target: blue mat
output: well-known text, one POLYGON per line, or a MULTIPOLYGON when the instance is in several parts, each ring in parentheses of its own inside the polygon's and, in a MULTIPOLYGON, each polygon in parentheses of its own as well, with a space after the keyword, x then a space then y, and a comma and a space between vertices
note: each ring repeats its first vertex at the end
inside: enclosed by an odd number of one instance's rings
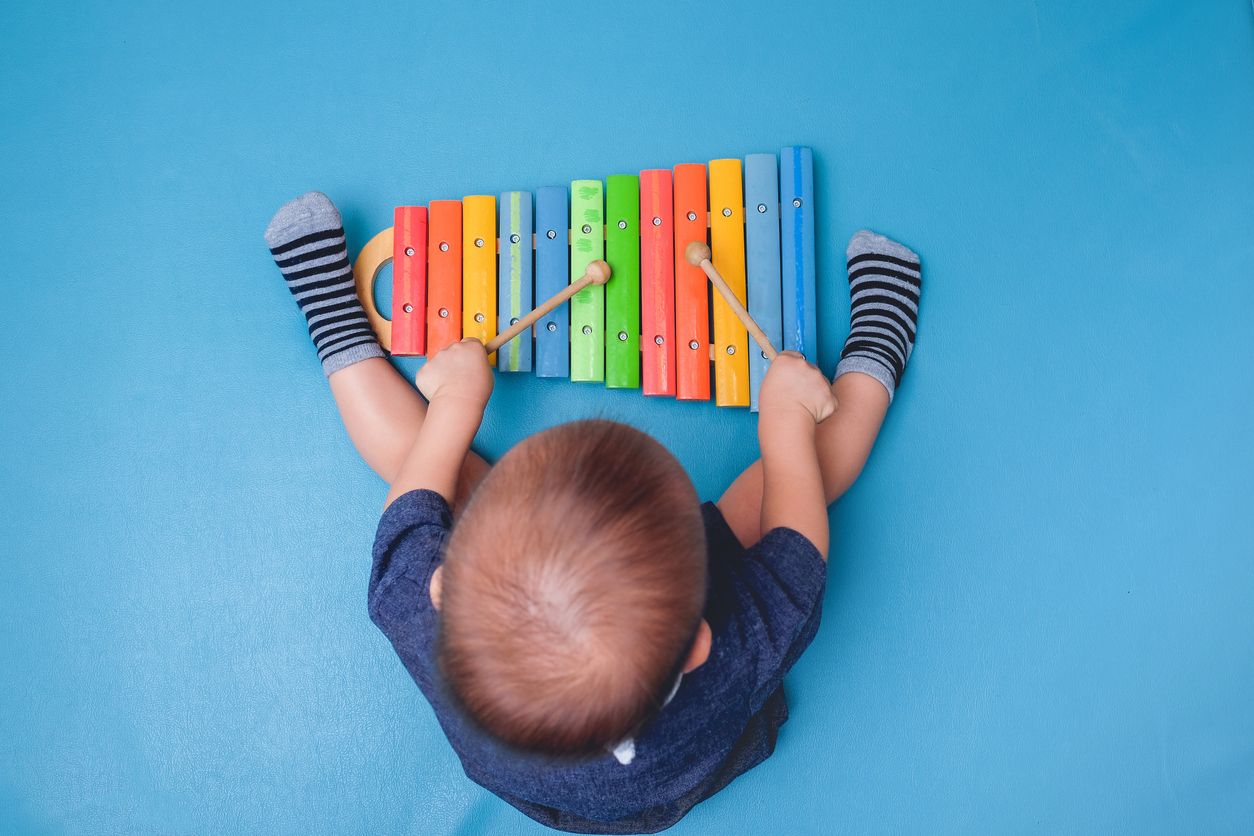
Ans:
MULTIPOLYGON (((365 612, 369 548, 385 488, 357 459, 339 423, 300 317, 262 243, 263 225, 281 201, 316 186, 340 203, 353 249, 388 224, 394 204, 518 188, 805 144, 815 148, 819 221, 821 365, 831 371, 848 328, 843 243, 862 225, 894 235, 924 255, 926 286, 918 348, 865 476, 832 511, 833 557, 823 630, 788 681, 794 710, 773 758, 694 811, 674 833, 1247 832, 1254 819, 1254 467, 1251 314, 1254 309, 1254 19, 1249 1, 829 2, 806 8, 734 3, 715 13, 678 3, 506 7, 312 3, 105 4, 12 0, 0 6, 0 254, 5 271, 0 336, 0 831, 95 833, 514 833, 540 830, 464 778, 431 713, 365 612)), ((480 443, 494 457, 541 426, 605 414, 651 431, 686 462, 703 496, 714 497, 757 452, 750 414, 530 378, 500 378, 480 443)))

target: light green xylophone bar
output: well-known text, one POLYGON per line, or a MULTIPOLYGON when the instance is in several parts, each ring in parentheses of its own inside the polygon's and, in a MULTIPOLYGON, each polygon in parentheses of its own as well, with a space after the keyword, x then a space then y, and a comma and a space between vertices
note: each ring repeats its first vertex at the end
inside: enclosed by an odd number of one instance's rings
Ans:
MULTIPOLYGON (((605 377, 605 286, 589 286, 572 297, 570 304, 570 380, 582 382, 604 381, 605 377)), ((603 188, 600 180, 576 180, 571 183, 571 239, 570 282, 580 279, 592 261, 603 259, 604 242, 603 209, 603 188)))

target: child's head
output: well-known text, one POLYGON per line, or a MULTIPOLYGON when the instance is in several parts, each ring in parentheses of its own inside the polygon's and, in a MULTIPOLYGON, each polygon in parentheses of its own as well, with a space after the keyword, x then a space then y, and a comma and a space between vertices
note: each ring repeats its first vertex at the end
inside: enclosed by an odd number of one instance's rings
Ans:
POLYGON ((479 486, 451 534, 440 585, 441 629, 439 661, 448 683, 470 713, 488 732, 517 747, 556 754, 589 754, 628 736, 661 706, 692 653, 702 623, 707 571, 703 521, 696 492, 679 463, 656 441, 631 427, 607 421, 585 421, 562 425, 526 439, 504 456, 479 486))

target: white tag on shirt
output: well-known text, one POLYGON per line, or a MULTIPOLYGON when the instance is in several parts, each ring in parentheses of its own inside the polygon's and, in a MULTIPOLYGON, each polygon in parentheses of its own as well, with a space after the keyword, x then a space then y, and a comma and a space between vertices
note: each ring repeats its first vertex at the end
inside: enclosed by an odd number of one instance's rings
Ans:
POLYGON ((627 738, 614 747, 612 753, 621 765, 628 765, 634 760, 635 754, 635 747, 634 738, 627 738))
MULTIPOLYGON (((611 749, 611 753, 621 765, 629 765, 634 760, 636 752, 635 747, 634 738, 627 738, 619 743, 611 749)), ((664 702, 663 707, 673 699, 679 688, 683 678, 682 673, 677 679, 672 689, 664 702)))

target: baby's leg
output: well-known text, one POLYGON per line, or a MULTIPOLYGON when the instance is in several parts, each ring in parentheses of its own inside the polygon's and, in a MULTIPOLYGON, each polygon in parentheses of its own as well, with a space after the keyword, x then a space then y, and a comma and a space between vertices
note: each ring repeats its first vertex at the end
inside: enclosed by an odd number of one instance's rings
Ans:
MULTIPOLYGON (((427 406, 416 390, 387 362, 358 300, 339 213, 326 196, 313 191, 286 204, 277 212, 266 231, 267 243, 309 325, 309 329, 347 431, 361 457, 385 480, 391 483, 421 429, 427 406)), ((490 466, 481 458, 471 452, 463 467, 459 501, 481 479, 490 466)))
MULTIPOLYGON (((853 236, 847 250, 851 293, 851 330, 832 386, 838 402, 837 412, 817 427, 816 446, 828 504, 834 502, 851 486, 861 472, 876 439, 897 384, 913 348, 921 284, 920 261, 912 251, 881 236, 864 231, 853 236)), ((761 537, 762 466, 758 460, 737 477, 717 505, 742 543, 749 546, 761 537)))

